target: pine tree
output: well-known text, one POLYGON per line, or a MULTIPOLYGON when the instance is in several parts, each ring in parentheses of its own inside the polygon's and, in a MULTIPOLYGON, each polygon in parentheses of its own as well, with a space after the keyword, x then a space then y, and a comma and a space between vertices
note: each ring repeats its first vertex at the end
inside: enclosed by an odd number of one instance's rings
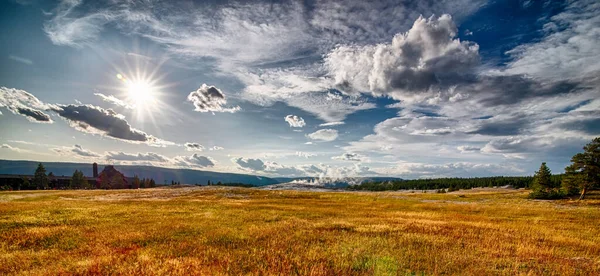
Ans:
POLYGON ((54 176, 53 172, 49 172, 51 173, 48 173, 49 184, 50 188, 55 189, 53 188, 58 188, 57 181, 55 179, 55 174, 54 176))
POLYGON ((541 165, 539 170, 535 173, 532 188, 535 191, 542 191, 549 192, 552 187, 550 179, 551 175, 551 171, 550 170, 547 166, 545 162, 544 161, 541 165))
POLYGON ((149 183, 149 187, 152 188, 154 188, 156 185, 154 179, 150 179, 149 183))
POLYGON ((541 199, 554 199, 562 197, 562 195, 559 190, 554 189, 553 184, 551 180, 552 175, 550 170, 544 161, 541 165, 539 170, 535 173, 532 185, 531 184, 532 191, 529 196, 530 198, 541 199))
POLYGON ((131 188, 136 189, 140 188, 140 180, 138 176, 136 175, 135 174, 133 181, 133 187, 131 188))
POLYGON ((580 194, 579 200, 583 200, 590 189, 600 186, 600 137, 597 137, 584 147, 584 152, 575 154, 571 160, 572 164, 565 168, 567 177, 564 179, 568 182, 563 184, 563 189, 569 189, 574 191, 576 186, 580 194))
POLYGON ((46 170, 42 164, 43 163, 39 163, 37 168, 34 174, 33 183, 36 187, 38 189, 44 189, 48 188, 48 184, 49 182, 48 178, 46 174, 46 170))
POLYGON ((567 170, 562 180, 561 186, 561 190, 564 194, 568 196, 572 196, 576 195, 580 193, 580 183, 586 180, 583 178, 583 174, 572 171, 567 170))
POLYGON ((84 189, 89 187, 88 181, 87 180, 84 175, 82 171, 75 170, 75 172, 74 172, 70 182, 70 188, 79 189, 84 189))
POLYGON ((31 184, 28 178, 26 177, 22 177, 22 182, 20 188, 25 189, 32 189, 31 184))

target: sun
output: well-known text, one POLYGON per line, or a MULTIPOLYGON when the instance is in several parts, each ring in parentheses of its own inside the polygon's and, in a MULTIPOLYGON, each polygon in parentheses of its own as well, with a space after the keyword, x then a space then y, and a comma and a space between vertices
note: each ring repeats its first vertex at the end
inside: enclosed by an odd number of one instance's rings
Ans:
POLYGON ((127 84, 127 90, 128 98, 137 105, 144 106, 154 101, 153 88, 150 83, 143 81, 132 81, 127 84))
POLYGON ((118 79, 124 82, 125 86, 124 90, 127 98, 127 102, 131 103, 136 108, 148 108, 152 104, 156 102, 156 88, 151 81, 146 80, 142 79, 136 79, 132 80, 125 78, 122 74, 117 74, 118 79))

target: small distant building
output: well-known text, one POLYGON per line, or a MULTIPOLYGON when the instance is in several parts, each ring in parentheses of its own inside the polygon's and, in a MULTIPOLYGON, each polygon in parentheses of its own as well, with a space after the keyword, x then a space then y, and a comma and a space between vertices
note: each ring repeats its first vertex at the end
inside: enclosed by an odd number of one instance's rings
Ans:
POLYGON ((99 174, 98 176, 98 165, 97 163, 93 163, 93 176, 94 178, 98 178, 99 174))
POLYGON ((112 165, 107 165, 103 170, 98 176, 96 182, 97 188, 102 189, 122 189, 131 188, 131 184, 128 179, 124 174, 120 172, 112 165))

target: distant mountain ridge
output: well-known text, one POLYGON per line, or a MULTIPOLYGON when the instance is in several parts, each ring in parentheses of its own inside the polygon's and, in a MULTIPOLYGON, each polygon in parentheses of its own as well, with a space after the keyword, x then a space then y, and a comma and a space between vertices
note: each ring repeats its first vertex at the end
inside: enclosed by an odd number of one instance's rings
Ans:
MULTIPOLYGON (((183 184, 197 184, 206 185, 209 181, 212 183, 222 182, 223 183, 236 183, 251 184, 257 186, 262 186, 294 182, 301 184, 319 185, 328 188, 342 188, 352 185, 367 182, 394 181, 403 179, 392 177, 346 177, 342 178, 296 177, 278 177, 274 178, 262 176, 232 173, 225 173, 187 169, 176 169, 150 166, 130 165, 115 165, 118 171, 122 172, 126 177, 132 177, 136 175, 141 178, 153 178, 158 185, 165 184, 171 184, 171 181, 179 182, 183 184)), ((75 170, 82 171, 85 176, 93 176, 92 163, 56 162, 41 162, 46 169, 47 173, 51 172, 57 176, 71 176, 75 170)), ((32 175, 37 167, 39 161, 4 160, 0 160, 0 174, 32 175)), ((99 172, 108 164, 98 164, 99 172)))
MULTIPOLYGON (((173 181, 180 182, 184 184, 197 184, 206 185, 209 181, 212 183, 222 182, 223 183, 241 183, 259 186, 278 184, 279 182, 272 178, 262 176, 230 173, 225 173, 187 169, 177 169, 149 166, 127 165, 115 165, 115 168, 128 177, 132 177, 136 175, 141 178, 153 178, 157 184, 169 184, 173 181)), ((71 176, 75 170, 79 170, 83 172, 85 176, 93 176, 91 163, 50 162, 41 162, 46 169, 47 173, 51 172, 57 176, 71 176)), ((0 160, 0 174, 9 174, 32 175, 40 162, 34 161, 0 160)), ((106 164, 98 164, 100 172, 106 164)))

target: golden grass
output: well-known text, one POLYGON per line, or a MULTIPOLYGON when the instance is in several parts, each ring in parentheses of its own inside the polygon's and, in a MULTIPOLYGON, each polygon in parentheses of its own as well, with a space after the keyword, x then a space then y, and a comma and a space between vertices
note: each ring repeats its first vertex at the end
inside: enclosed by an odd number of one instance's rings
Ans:
POLYGON ((581 203, 572 201, 534 201, 525 199, 526 192, 505 190, 442 194, 413 194, 393 192, 369 193, 337 193, 285 191, 265 191, 256 189, 206 187, 198 188, 103 191, 29 191, 0 193, 0 274, 56 275, 61 274, 124 274, 147 275, 157 274, 250 275, 409 275, 451 274, 472 275, 600 275, 600 195, 592 195, 590 200, 581 203))

